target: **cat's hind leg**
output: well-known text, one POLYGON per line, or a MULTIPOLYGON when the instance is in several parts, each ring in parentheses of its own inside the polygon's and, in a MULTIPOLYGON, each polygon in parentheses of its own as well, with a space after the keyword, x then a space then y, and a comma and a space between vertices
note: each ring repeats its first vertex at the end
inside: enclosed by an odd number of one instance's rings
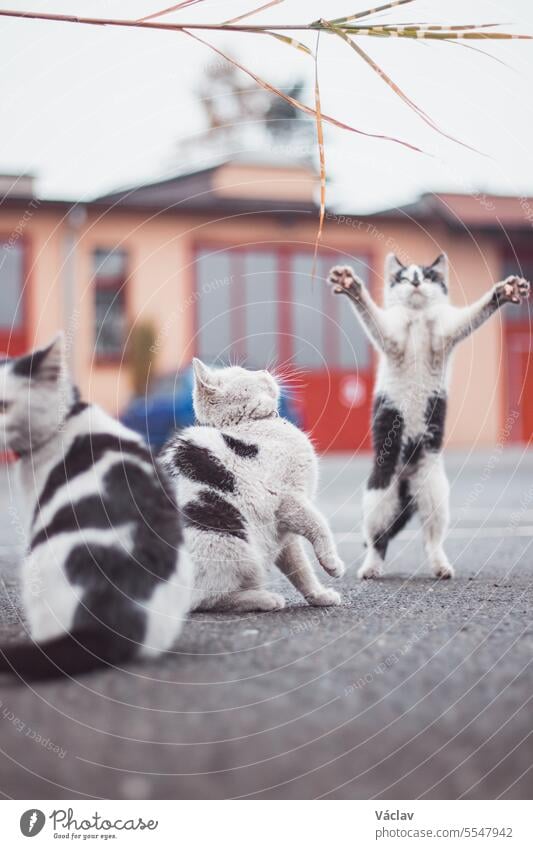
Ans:
POLYGON ((411 494, 409 479, 392 478, 391 482, 385 488, 376 488, 368 487, 365 492, 363 502, 364 519, 363 524, 367 553, 363 564, 358 572, 358 578, 365 579, 379 577, 383 572, 384 561, 389 542, 405 525, 413 514, 416 508, 415 502, 411 494))
POLYGON ((410 516, 410 501, 400 487, 398 468, 404 428, 404 420, 401 412, 385 393, 378 392, 374 398, 372 416, 372 436, 375 455, 372 469, 363 498, 363 528, 367 551, 365 560, 358 572, 358 577, 363 579, 379 577, 383 571, 384 560, 391 535, 399 529, 398 523, 407 522, 406 510, 410 516))
POLYGON ((197 611, 232 611, 241 612, 278 610, 286 605, 283 597, 264 588, 266 577, 261 554, 253 542, 230 534, 223 535, 204 531, 188 527, 185 531, 185 542, 190 552, 194 552, 194 588, 192 608, 197 611))
POLYGON ((284 497, 277 513, 277 517, 280 529, 303 536, 311 543, 317 558, 324 570, 333 577, 341 577, 344 573, 345 567, 337 552, 335 542, 327 521, 316 507, 302 494, 292 494, 284 497))
POLYGON ((318 579, 308 558, 305 553, 301 540, 291 535, 287 539, 276 561, 278 567, 294 586, 306 599, 311 606, 326 606, 337 605, 341 603, 341 597, 337 591, 323 586, 318 579))
POLYGON ((413 490, 421 518, 424 543, 425 550, 433 573, 437 578, 448 579, 454 577, 454 571, 445 553, 443 545, 449 522, 449 485, 444 466, 442 455, 428 453, 416 473, 412 482, 413 490))

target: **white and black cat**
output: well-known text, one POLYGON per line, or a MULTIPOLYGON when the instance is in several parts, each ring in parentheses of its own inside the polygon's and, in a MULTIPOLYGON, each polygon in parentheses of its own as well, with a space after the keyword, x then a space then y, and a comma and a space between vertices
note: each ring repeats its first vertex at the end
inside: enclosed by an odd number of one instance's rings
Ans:
POLYGON ((372 422, 374 461, 364 497, 364 534, 368 551, 358 577, 369 578, 381 575, 389 541, 403 528, 416 510, 421 516, 425 549, 433 573, 439 578, 452 578, 454 573, 442 546, 449 522, 449 488, 442 457, 442 451, 451 356, 456 345, 480 326, 504 303, 518 303, 529 294, 529 282, 513 276, 497 284, 475 303, 464 308, 454 307, 448 301, 448 260, 442 253, 431 266, 404 265, 392 254, 387 257, 385 269, 385 308, 379 308, 351 267, 334 267, 328 276, 335 293, 347 295, 357 316, 380 355, 375 391, 372 422))
POLYGON ((194 573, 193 609, 248 611, 268 611, 282 608, 286 603, 282 596, 267 589, 268 568, 275 563, 312 606, 340 604, 340 594, 320 583, 303 548, 301 537, 309 539, 320 564, 329 575, 337 577, 343 574, 344 566, 337 553, 332 535, 325 519, 313 504, 317 482, 317 459, 309 438, 290 422, 278 416, 279 386, 268 371, 251 371, 238 367, 211 370, 196 358, 194 362, 195 382, 193 401, 198 424, 175 435, 163 450, 161 456, 166 469, 177 481, 177 494, 185 525, 185 543, 193 563, 194 573))
POLYGON ((181 549, 182 531, 173 488, 163 471, 155 465, 140 437, 94 406, 82 402, 67 373, 62 334, 50 346, 20 358, 0 362, 0 435, 5 447, 18 454, 18 472, 28 518, 29 550, 20 570, 24 611, 33 642, 2 646, 0 657, 0 670, 35 679, 78 674, 102 665, 119 665, 136 656, 151 656, 169 649, 180 630, 189 605, 191 579, 189 562, 181 549))

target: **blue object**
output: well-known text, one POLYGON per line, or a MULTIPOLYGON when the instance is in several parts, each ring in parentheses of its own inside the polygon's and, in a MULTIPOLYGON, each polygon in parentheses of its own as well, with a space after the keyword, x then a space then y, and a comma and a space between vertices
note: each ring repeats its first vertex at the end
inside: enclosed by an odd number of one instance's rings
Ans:
MULTIPOLYGON (((159 450, 174 431, 193 425, 195 421, 192 400, 192 394, 194 378, 192 366, 188 366, 179 372, 165 375, 155 379, 151 388, 146 395, 133 398, 123 413, 120 419, 125 426, 139 433, 155 451, 159 450)), ((280 396, 279 410, 280 415, 300 427, 300 419, 295 405, 288 392, 282 389, 280 396)))

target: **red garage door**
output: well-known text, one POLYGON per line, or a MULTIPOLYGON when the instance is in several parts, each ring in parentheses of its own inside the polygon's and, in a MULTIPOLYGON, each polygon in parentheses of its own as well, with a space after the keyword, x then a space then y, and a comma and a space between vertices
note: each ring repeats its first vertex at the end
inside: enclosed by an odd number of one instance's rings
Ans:
POLYGON ((333 296, 325 282, 330 267, 340 262, 350 263, 366 281, 369 276, 368 265, 362 257, 344 256, 336 252, 323 252, 318 259, 314 280, 312 250, 283 246, 257 246, 243 248, 198 247, 196 259, 196 353, 210 363, 238 362, 251 368, 279 368, 298 388, 296 393, 305 429, 311 434, 319 450, 354 450, 368 447, 372 370, 372 358, 369 344, 345 298, 333 296))

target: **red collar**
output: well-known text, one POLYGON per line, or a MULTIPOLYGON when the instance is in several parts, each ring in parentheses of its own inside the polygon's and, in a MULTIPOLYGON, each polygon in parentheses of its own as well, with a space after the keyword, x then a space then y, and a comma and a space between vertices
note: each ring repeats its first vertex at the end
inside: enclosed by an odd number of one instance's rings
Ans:
POLYGON ((4 452, 0 452, 0 464, 5 464, 14 462, 20 460, 20 455, 15 452, 10 450, 4 452))

